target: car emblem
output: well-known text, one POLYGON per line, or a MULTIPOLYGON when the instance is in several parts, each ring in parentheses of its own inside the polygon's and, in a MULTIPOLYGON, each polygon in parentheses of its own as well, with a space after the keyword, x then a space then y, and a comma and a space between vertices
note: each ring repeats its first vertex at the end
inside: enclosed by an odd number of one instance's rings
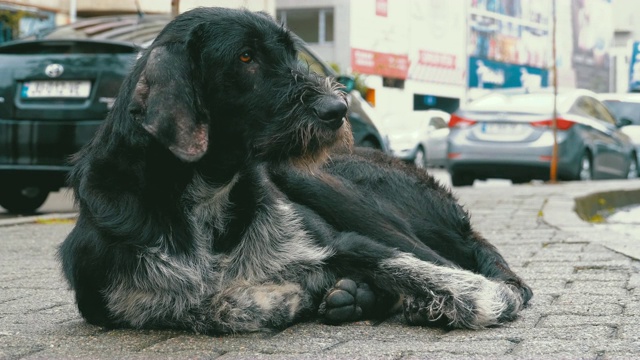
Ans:
POLYGON ((61 76, 64 71, 64 69, 62 65, 53 63, 47 66, 44 71, 46 75, 52 78, 55 78, 61 76))

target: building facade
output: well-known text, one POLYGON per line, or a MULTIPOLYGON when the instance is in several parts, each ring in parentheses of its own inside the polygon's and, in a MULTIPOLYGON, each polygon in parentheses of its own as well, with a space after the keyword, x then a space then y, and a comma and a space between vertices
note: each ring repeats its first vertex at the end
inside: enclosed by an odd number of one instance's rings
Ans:
MULTIPOLYGON (((399 110, 420 110, 435 108, 450 111, 487 90, 497 88, 551 86, 553 78, 553 10, 556 6, 556 51, 557 79, 560 86, 588 88, 600 92, 627 90, 629 85, 631 43, 640 36, 640 22, 635 20, 640 1, 634 0, 326 0, 180 0, 180 12, 199 6, 245 7, 254 10, 262 10, 274 15, 309 43, 315 52, 345 73, 361 74, 370 90, 368 98, 383 114, 399 110)), ((83 17, 129 13, 170 13, 172 0, 138 0, 139 10, 134 0, 16 0, 0 2, 0 42, 35 33, 45 28, 70 22, 72 16, 83 17)))
POLYGON ((368 96, 383 115, 389 112, 435 108, 452 111, 459 105, 491 89, 510 87, 545 87, 553 84, 553 16, 555 3, 556 25, 556 56, 558 86, 585 88, 600 92, 611 91, 615 86, 611 73, 609 54, 613 40, 614 29, 612 0, 398 0, 276 0, 277 17, 309 43, 317 53, 344 71, 363 75, 374 96, 368 96))

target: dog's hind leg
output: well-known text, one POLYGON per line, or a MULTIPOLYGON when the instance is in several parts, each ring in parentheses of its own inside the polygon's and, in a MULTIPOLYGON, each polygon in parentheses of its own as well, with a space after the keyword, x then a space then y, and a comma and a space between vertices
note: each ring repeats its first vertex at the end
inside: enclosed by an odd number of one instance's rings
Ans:
POLYGON ((490 280, 483 276, 461 269, 450 268, 436 265, 422 261, 409 254, 400 254, 395 257, 381 262, 378 277, 388 277, 399 285, 404 293, 404 315, 408 322, 415 325, 445 325, 457 328, 478 328, 497 325, 514 319, 524 303, 522 295, 516 287, 502 282, 490 280))
POLYGON ((473 232, 468 240, 472 245, 468 247, 473 250, 475 262, 475 268, 472 270, 489 278, 504 282, 507 284, 512 285, 522 293, 523 301, 526 305, 533 296, 533 292, 529 286, 511 269, 504 258, 498 251, 495 246, 491 245, 486 239, 476 232, 473 232))
POLYGON ((289 282, 283 283, 255 284, 240 281, 227 287, 222 291, 211 297, 206 306, 205 313, 210 315, 206 322, 208 323, 206 331, 212 333, 232 333, 264 331, 287 327, 303 316, 311 313, 313 306, 311 295, 298 284, 289 282))
POLYGON ((478 328, 496 325, 515 318, 524 303, 522 294, 515 286, 499 281, 495 281, 470 271, 454 267, 444 266, 421 260, 412 254, 396 250, 354 233, 343 233, 335 243, 335 254, 329 264, 332 268, 339 269, 341 274, 352 274, 387 294, 395 294, 404 298, 404 312, 408 322, 417 325, 445 325, 461 328, 478 328))

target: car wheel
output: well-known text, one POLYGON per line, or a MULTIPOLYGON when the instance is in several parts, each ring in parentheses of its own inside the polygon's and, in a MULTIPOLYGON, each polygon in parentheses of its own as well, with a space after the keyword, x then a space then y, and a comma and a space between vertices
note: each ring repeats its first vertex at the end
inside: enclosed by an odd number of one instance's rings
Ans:
POLYGON ((0 206, 1 206, 11 213, 20 214, 33 214, 39 207, 43 205, 50 192, 39 187, 31 187, 17 188, 13 188, 7 188, 0 190, 0 206))
POLYGON ((577 180, 585 181, 592 180, 593 177, 592 160, 590 155, 589 152, 585 152, 582 157, 580 161, 580 166, 577 178, 577 180))
POLYGON ((422 147, 419 147, 416 152, 413 162, 416 167, 422 169, 422 168, 426 168, 426 156, 425 152, 422 147))
POLYGON ((634 179, 640 177, 640 169, 638 163, 638 157, 634 154, 632 154, 632 156, 629 167, 628 172, 627 178, 630 179, 634 179))
POLYGON ((451 177, 452 185, 457 187, 458 186, 470 186, 474 184, 475 179, 471 176, 467 174, 463 173, 451 173, 451 177))

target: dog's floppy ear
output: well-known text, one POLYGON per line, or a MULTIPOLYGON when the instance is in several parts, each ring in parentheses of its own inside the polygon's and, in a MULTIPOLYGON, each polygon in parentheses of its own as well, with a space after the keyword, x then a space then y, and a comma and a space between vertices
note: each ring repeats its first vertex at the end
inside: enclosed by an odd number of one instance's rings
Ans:
POLYGON ((207 150, 208 144, 208 128, 207 117, 200 112, 197 107, 198 101, 194 88, 192 65, 189 54, 179 43, 170 43, 165 45, 153 48, 150 52, 135 88, 129 110, 145 129, 176 156, 185 162, 193 162, 199 160, 207 150))

